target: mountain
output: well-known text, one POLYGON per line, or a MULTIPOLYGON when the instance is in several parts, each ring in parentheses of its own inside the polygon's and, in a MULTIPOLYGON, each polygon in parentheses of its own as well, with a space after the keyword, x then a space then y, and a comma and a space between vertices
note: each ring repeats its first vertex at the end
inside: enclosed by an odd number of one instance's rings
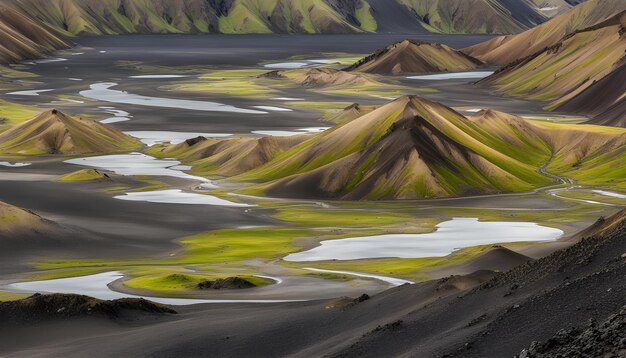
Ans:
POLYGON ((455 34, 481 33, 494 34, 512 34, 521 32, 542 23, 548 19, 531 1, 525 0, 465 0, 461 1, 453 0, 398 0, 415 13, 424 27, 432 32, 455 34))
POLYGON ((50 26, 72 35, 99 35, 133 33, 273 33, 343 33, 369 31, 374 31, 376 23, 371 14, 368 3, 363 0, 225 0, 182 0, 178 1, 158 0, 54 0, 45 1, 34 0, 9 0, 5 1, 14 8, 38 18, 50 26))
POLYGON ((42 154, 59 154, 66 155, 89 154, 129 151, 141 147, 141 142, 113 128, 92 120, 78 117, 71 117, 56 110, 51 110, 41 114, 33 119, 18 125, 0 134, 0 153, 7 154, 35 155, 42 154))
POLYGON ((442 44, 435 44, 424 42, 418 42, 410 40, 403 40, 379 50, 373 54, 362 59, 351 66, 345 69, 345 71, 355 71, 385 75, 394 75, 406 73, 421 73, 444 72, 465 71, 474 69, 482 65, 481 61, 471 57, 442 44))
POLYGON ((443 105, 413 96, 404 96, 343 125, 318 135, 277 156, 269 163, 240 176, 235 179, 265 182, 264 190, 271 195, 293 197, 329 197, 345 199, 403 199, 450 196, 522 190, 551 181, 536 170, 549 154, 547 148, 527 143, 541 142, 537 136, 527 138, 519 145, 505 143, 501 134, 483 130, 479 125, 443 105), (504 145, 507 155, 497 149, 504 145))
POLYGON ((479 83, 495 87, 499 92, 509 95, 551 102, 546 108, 587 114, 601 114, 608 110, 610 114, 608 119, 601 122, 616 123, 626 120, 623 110, 624 90, 624 70, 626 46, 626 10, 599 24, 570 34, 557 43, 533 55, 504 67, 479 83))
POLYGON ((481 60, 492 64, 505 65, 535 54, 562 41, 564 37, 578 31, 591 27, 608 19, 626 10, 626 2, 611 0, 590 0, 536 27, 517 35, 501 36, 461 50, 465 53, 481 60))
POLYGON ((570 7, 564 0, 542 0, 539 5, 537 0, 297 0, 102 0, 3 0, 5 6, 24 15, 38 19, 47 25, 68 35, 104 35, 134 33, 342 33, 369 32, 414 34, 427 32, 452 33, 509 34, 521 32, 547 20, 552 15, 570 7))
POLYGON ((71 47, 71 42, 58 32, 50 28, 24 13, 8 7, 3 3, 0 3, 0 65, 31 58, 41 58, 56 50, 71 47))
POLYGON ((352 200, 407 199, 462 196, 527 190, 552 183, 559 177, 571 178, 585 184, 623 186, 626 174, 626 130, 587 125, 567 125, 526 120, 518 116, 491 110, 483 110, 468 118, 438 103, 414 96, 404 96, 379 107, 362 109, 359 105, 353 105, 340 112, 337 126, 321 133, 282 137, 216 139, 195 138, 181 144, 150 148, 149 155, 176 157, 193 166, 194 173, 214 178, 227 178, 239 184, 243 193, 264 193, 272 196, 302 198, 328 198, 352 200))

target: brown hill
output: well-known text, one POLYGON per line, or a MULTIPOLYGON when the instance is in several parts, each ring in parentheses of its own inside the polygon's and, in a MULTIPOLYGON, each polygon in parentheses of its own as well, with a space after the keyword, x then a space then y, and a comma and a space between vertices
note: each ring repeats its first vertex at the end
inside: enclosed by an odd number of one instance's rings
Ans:
POLYGON ((55 50, 71 47, 71 42, 58 32, 41 23, 38 19, 33 18, 22 12, 16 11, 8 6, 4 3, 0 3, 0 64, 5 64, 26 59, 37 58, 43 57, 55 50))
POLYGON ((213 176, 234 176, 266 164, 278 154, 308 139, 310 135, 304 135, 278 137, 215 139, 209 139, 202 137, 191 139, 179 144, 151 150, 151 154, 177 157, 193 165, 195 171, 209 174, 213 176))
POLYGON ((18 125, 0 134, 0 153, 29 155, 46 154, 59 154, 68 155, 85 154, 106 153, 127 151, 141 147, 141 142, 111 127, 92 120, 78 117, 71 117, 56 110, 51 110, 41 114, 33 119, 18 125))
POLYGON ((496 148, 502 144, 499 134, 486 131, 477 124, 443 105, 413 96, 404 96, 341 126, 323 133, 297 146, 265 165, 240 177, 268 183, 266 190, 269 195, 293 197, 332 197, 346 199, 403 199, 463 195, 516 190, 532 187, 534 183, 547 182, 533 166, 523 162, 536 160, 539 164, 547 153, 538 153, 544 149, 529 148, 530 138, 519 148, 509 145, 512 149, 506 154, 500 153, 496 148))
MULTIPOLYGON (((577 113, 600 114, 618 104, 622 99, 624 92, 623 80, 626 45, 626 36, 622 36, 626 30, 626 11, 623 12, 601 23, 569 35, 553 46, 503 68, 479 83, 496 87, 499 92, 509 95, 550 102, 548 109, 570 110, 577 113)), ((618 118, 609 118, 609 122, 623 120, 618 118)), ((615 112, 620 113, 618 108, 615 112)))
POLYGON ((406 73, 423 73, 465 71, 475 69, 480 66, 482 62, 461 52, 442 44, 435 44, 424 42, 418 42, 410 40, 403 40, 379 50, 373 54, 362 59, 344 70, 349 71, 355 71, 385 75, 394 75, 406 73))
POLYGON ((376 82, 366 75, 358 73, 354 73, 328 68, 314 68, 310 69, 302 69, 278 71, 273 71, 260 75, 261 78, 276 79, 286 79, 294 82, 302 86, 309 87, 330 87, 335 86, 358 85, 373 83, 376 82))
POLYGON ((497 37, 487 41, 461 50, 465 53, 488 63, 503 65, 522 59, 561 42, 564 37, 574 32, 588 28, 606 20, 625 10, 626 10, 626 1, 604 0, 589 0, 544 23, 521 34, 497 37))

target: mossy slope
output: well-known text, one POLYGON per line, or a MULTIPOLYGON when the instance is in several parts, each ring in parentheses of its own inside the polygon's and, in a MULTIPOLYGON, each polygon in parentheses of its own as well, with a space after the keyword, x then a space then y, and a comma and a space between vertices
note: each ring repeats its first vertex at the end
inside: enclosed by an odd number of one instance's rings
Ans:
POLYGON ((71 117, 56 110, 51 110, 41 114, 35 118, 11 128, 0 135, 0 153, 7 154, 35 155, 44 154, 54 154, 69 155, 107 153, 128 151, 141 147, 141 142, 113 128, 95 121, 78 117, 71 117))

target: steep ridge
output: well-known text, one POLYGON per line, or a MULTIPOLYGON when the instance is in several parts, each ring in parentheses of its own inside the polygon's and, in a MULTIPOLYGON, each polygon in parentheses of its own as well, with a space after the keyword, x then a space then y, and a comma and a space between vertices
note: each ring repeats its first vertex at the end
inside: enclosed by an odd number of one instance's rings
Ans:
POLYGON ((0 153, 9 154, 35 155, 42 154, 52 154, 71 155, 119 152, 132 150, 141 147, 141 142, 113 128, 89 119, 71 117, 56 110, 51 110, 41 114, 33 119, 18 125, 0 134, 0 153))
POLYGON ((593 83, 583 91, 557 107, 557 110, 568 112, 589 114, 595 116, 589 123, 594 124, 621 127, 626 127, 626 62, 625 62, 621 66, 604 77, 600 80, 593 83))
POLYGON ((417 15, 412 11, 408 11, 407 7, 398 1, 380 0, 368 0, 372 10, 375 19, 377 23, 377 32, 382 33, 429 33, 423 26, 417 15))
POLYGON ((475 33, 498 34, 511 34, 518 33, 533 27, 547 20, 547 17, 540 13, 532 2, 525 0, 466 0, 462 1, 450 0, 399 0, 416 14, 425 28, 433 32, 450 33, 475 33))
POLYGON ((41 58, 56 50, 71 47, 71 42, 58 32, 42 24, 37 20, 23 13, 8 7, 3 3, 0 3, 0 65, 31 58, 41 58))
POLYGON ((474 69, 483 64, 481 61, 466 55, 447 46, 442 44, 435 44, 424 42, 418 42, 410 40, 403 40, 388 46, 375 52, 375 53, 362 59, 351 66, 345 69, 345 71, 355 71, 385 75, 394 75, 406 73, 420 73, 465 71, 474 69))
POLYGON ((308 139, 309 135, 298 135, 299 136, 251 138, 236 138, 223 140, 209 139, 202 137, 191 139, 179 144, 160 148, 150 148, 150 154, 164 156, 175 156, 194 166, 194 172, 206 173, 212 176, 223 177, 228 177, 240 174, 265 164, 282 152, 308 139))
POLYGON ((569 10, 536 27, 517 35, 501 36, 461 50, 465 53, 488 63, 505 65, 532 55, 558 43, 566 36, 577 31, 585 29, 605 21, 626 9, 626 2, 611 0, 590 0, 569 10))
MULTIPOLYGON (((623 74, 624 54, 626 50, 626 10, 621 13, 595 26, 570 34, 554 45, 522 60, 508 65, 487 78, 479 82, 485 85, 495 86, 499 92, 513 96, 522 96, 526 98, 551 102, 547 109, 567 109, 591 113, 599 113, 612 107, 625 93, 618 90, 624 83, 616 82, 623 74), (581 94, 588 104, 583 105, 575 98, 581 94), (594 107, 589 103, 597 103, 598 107, 594 107), (602 103, 606 107, 599 107, 602 103)), ((612 120, 620 121, 620 117, 612 120)))

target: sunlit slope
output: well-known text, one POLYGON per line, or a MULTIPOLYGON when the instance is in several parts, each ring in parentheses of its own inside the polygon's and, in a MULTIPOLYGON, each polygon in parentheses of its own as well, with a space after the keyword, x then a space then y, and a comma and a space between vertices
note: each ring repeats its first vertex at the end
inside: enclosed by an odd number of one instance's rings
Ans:
POLYGON ((43 218, 32 212, 0 201, 0 238, 9 238, 13 235, 28 232, 35 233, 44 231, 48 229, 58 228, 56 224, 43 218))
POLYGON ((608 109, 623 96, 623 92, 616 92, 623 83, 613 82, 624 76, 612 76, 613 72, 619 70, 624 63, 624 54, 626 50, 626 38, 624 34, 626 23, 626 11, 600 24, 565 37, 562 41, 526 59, 505 67, 480 83, 494 86, 503 94, 551 102, 547 109, 555 109, 565 105, 607 76, 613 80, 603 82, 604 88, 595 88, 585 100, 589 102, 578 107, 572 104, 571 109, 578 111, 587 112, 586 107, 595 102, 604 102, 608 109))
POLYGON ((25 59, 43 57, 53 51, 60 49, 70 47, 70 42, 66 39, 58 32, 40 23, 35 19, 0 3, 0 65, 25 59))
MULTIPOLYGON (((301 144, 278 156, 266 165, 242 175, 240 179, 269 182, 266 188, 267 194, 279 196, 308 197, 333 197, 347 199, 400 199, 450 196, 522 190, 548 183, 552 180, 538 173, 537 168, 547 155, 547 148, 522 142, 506 145, 521 148, 510 150, 512 156, 504 154, 495 147, 503 144, 498 134, 483 130, 479 125, 443 105, 413 96, 405 96, 333 130, 328 131, 301 144)), ((527 138, 527 142, 535 142, 537 138, 527 138)))
POLYGON ((474 69, 483 64, 481 61, 471 57, 442 44, 438 44, 408 40, 403 40, 379 50, 375 53, 362 59, 350 67, 346 68, 347 71, 355 71, 385 75, 408 73, 420 73, 443 72, 465 71, 474 69))
POLYGON ((534 54, 558 43, 566 36, 577 31, 585 29, 605 21, 626 9, 626 1, 606 0, 590 0, 567 11, 536 27, 517 35, 503 36, 497 37, 482 43, 463 49, 465 53, 489 63, 504 65, 534 54))
POLYGON ((303 134, 298 136, 278 137, 215 139, 209 139, 202 137, 193 138, 179 144, 167 146, 150 148, 148 153, 159 156, 177 157, 192 165, 195 173, 216 177, 228 177, 240 174, 265 164, 284 151, 308 139, 310 135, 303 134))
POLYGON ((71 34, 89 34, 93 35, 135 33, 273 33, 337 33, 372 31, 376 30, 376 23, 370 11, 369 6, 364 0, 339 1, 335 0, 244 0, 222 1, 188 0, 173 1, 163 0, 46 0, 7 0, 7 4, 25 13, 29 13, 55 28, 71 34))
POLYGON ((141 147, 141 142, 113 128, 92 120, 76 117, 71 117, 54 109, 43 113, 33 119, 16 126, 0 134, 0 153, 7 154, 35 155, 42 154, 58 154, 67 155, 105 153, 127 151, 141 147))
POLYGON ((453 0, 398 0, 416 13, 425 28, 432 32, 437 32, 453 34, 479 33, 498 34, 512 34, 521 32, 545 21, 547 17, 540 12, 532 2, 524 0, 465 0, 461 1, 453 0))

